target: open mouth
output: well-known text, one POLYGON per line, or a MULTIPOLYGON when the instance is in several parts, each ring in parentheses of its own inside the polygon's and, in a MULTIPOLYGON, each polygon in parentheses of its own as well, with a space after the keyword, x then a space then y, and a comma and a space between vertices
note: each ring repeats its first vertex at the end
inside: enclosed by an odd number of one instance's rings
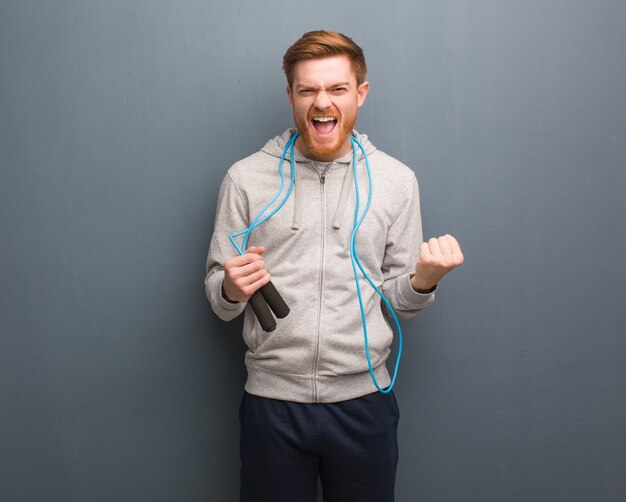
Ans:
POLYGON ((311 121, 317 133, 324 135, 329 134, 333 131, 337 123, 337 117, 331 116, 313 116, 311 121))

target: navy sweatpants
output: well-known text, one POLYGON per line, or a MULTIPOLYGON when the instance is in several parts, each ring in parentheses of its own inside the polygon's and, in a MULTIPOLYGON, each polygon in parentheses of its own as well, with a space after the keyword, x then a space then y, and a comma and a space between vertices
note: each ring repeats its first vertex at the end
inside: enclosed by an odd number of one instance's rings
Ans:
POLYGON ((241 502, 315 502, 318 476, 320 477, 325 502, 392 502, 394 498, 394 484, 398 458, 397 429, 399 413, 394 395, 376 392, 359 398, 336 403, 306 404, 270 399, 244 393, 240 409, 241 502))

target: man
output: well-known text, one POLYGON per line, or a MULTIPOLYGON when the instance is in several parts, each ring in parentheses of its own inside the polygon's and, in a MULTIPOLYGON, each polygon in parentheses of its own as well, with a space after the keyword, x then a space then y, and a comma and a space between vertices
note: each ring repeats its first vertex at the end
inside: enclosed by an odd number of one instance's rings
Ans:
POLYGON ((246 228, 279 188, 278 164, 286 151, 285 172, 289 171, 290 153, 285 147, 296 131, 291 129, 269 141, 260 151, 230 167, 220 189, 214 232, 207 261, 206 293, 217 316, 228 321, 245 311, 243 335, 249 349, 246 354, 248 377, 240 410, 241 432, 241 501, 315 502, 318 475, 327 501, 392 501, 398 455, 396 434, 399 415, 393 392, 378 392, 374 378, 384 390, 391 382, 386 366, 393 334, 385 315, 389 315, 376 292, 360 279, 373 375, 368 370, 361 313, 350 258, 350 241, 354 223, 355 195, 351 133, 364 147, 357 150, 357 175, 363 213, 368 185, 365 157, 371 166, 373 202, 357 234, 356 247, 361 264, 401 318, 412 317, 434 300, 434 290, 443 276, 464 261, 457 239, 448 235, 422 242, 418 187, 413 171, 374 147, 368 138, 353 129, 369 89, 363 52, 350 38, 336 32, 317 31, 304 34, 284 55, 283 66, 287 79, 287 94, 297 130, 294 153, 296 187, 282 209, 251 233, 250 246, 243 255, 238 255, 227 237, 246 228), (271 333, 263 332, 246 302, 255 291, 271 280, 292 310, 271 333))

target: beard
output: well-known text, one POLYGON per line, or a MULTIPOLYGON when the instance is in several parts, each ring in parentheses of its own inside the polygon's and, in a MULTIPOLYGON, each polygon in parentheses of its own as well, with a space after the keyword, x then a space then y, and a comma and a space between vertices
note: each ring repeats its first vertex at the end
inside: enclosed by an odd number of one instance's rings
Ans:
POLYGON ((341 115, 338 111, 321 113, 310 110, 307 115, 306 122, 298 118, 294 117, 295 124, 310 155, 322 159, 331 159, 341 151, 345 146, 357 120, 357 113, 350 117, 346 117, 345 121, 342 121, 341 115), (340 128, 337 141, 333 143, 320 143, 316 141, 313 135, 310 131, 310 127, 314 127, 312 124, 312 117, 318 117, 322 116, 329 117, 334 117, 338 120, 335 126, 340 128))

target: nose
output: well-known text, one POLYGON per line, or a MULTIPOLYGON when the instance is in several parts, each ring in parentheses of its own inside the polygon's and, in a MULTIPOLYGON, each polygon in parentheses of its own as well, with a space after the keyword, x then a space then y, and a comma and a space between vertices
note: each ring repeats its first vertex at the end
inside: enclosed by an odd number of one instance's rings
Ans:
POLYGON ((321 111, 327 110, 332 107, 332 103, 326 91, 325 90, 321 90, 316 94, 316 98, 314 104, 315 108, 321 111))

